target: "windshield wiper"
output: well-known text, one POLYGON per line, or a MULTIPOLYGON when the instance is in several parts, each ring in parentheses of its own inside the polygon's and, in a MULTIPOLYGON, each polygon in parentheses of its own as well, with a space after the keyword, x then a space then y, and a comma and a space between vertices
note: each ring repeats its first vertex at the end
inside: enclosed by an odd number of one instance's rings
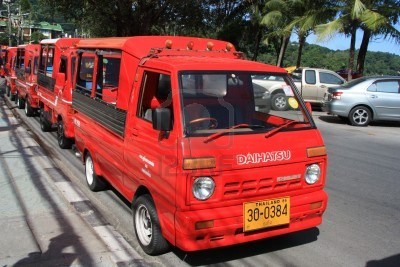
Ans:
POLYGON ((223 135, 228 133, 232 132, 232 130, 240 128, 253 128, 251 129, 260 128, 265 128, 265 126, 261 125, 242 124, 241 124, 237 124, 239 125, 236 125, 226 129, 224 129, 209 136, 204 140, 204 143, 206 143, 223 135))
POLYGON ((282 129, 293 124, 301 123, 302 124, 306 124, 306 122, 296 121, 290 121, 278 127, 273 129, 266 133, 265 138, 267 138, 274 134, 278 132, 282 129))

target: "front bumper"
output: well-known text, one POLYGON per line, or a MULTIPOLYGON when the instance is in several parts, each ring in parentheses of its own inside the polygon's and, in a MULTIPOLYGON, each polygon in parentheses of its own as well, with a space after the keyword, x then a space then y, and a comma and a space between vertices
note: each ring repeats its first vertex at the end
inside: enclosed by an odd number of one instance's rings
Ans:
POLYGON ((175 217, 176 233, 176 246, 185 251, 193 251, 233 245, 285 234, 311 228, 319 225, 322 221, 322 216, 327 206, 328 197, 325 191, 321 190, 320 191, 291 197, 291 206, 290 223, 279 227, 267 228, 250 232, 243 232, 243 206, 239 205, 214 209, 210 209, 195 211, 177 212, 175 217), (213 220, 215 225, 211 228, 198 230, 195 229, 196 222, 204 221, 213 220), (311 204, 321 202, 321 206, 316 208, 312 208, 311 204))

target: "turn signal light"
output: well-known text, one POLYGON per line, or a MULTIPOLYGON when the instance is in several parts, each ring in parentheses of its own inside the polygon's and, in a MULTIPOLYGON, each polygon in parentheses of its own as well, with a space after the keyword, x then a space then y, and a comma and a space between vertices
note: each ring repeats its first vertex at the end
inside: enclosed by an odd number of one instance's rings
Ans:
POLYGON ((204 221, 196 222, 195 225, 195 230, 205 229, 214 227, 214 221, 212 220, 208 221, 204 221))
POLYGON ((183 164, 183 169, 188 170, 200 169, 211 168, 215 168, 216 165, 215 158, 211 157, 209 158, 190 158, 184 159, 183 164))
POLYGON ((324 146, 321 146, 319 147, 308 148, 307 151, 307 155, 309 158, 312 157, 323 156, 327 154, 326 151, 326 147, 324 146))
POLYGON ((313 209, 317 209, 321 207, 322 207, 322 202, 321 201, 319 202, 315 202, 310 204, 310 209, 312 210, 313 209))

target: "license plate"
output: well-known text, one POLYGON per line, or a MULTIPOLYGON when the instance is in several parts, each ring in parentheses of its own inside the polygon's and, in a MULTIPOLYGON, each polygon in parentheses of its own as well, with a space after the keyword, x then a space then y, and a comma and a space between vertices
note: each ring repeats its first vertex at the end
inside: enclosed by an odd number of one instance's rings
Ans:
POLYGON ((243 211, 244 225, 243 230, 244 232, 256 230, 281 225, 288 224, 290 220, 290 199, 291 198, 287 197, 273 199, 263 200, 243 203, 243 211))

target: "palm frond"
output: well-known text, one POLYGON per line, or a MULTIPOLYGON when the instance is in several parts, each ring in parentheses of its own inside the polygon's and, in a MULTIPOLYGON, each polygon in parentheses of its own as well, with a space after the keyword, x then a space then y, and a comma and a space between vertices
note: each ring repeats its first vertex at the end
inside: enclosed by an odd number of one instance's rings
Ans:
POLYGON ((366 9, 365 5, 360 1, 362 0, 354 0, 354 5, 352 9, 351 15, 352 19, 355 19, 360 18, 363 13, 366 9))
POLYGON ((342 21, 339 19, 338 19, 331 22, 324 24, 323 24, 316 26, 316 29, 315 29, 317 37, 317 41, 324 41, 330 39, 334 36, 335 33, 342 32, 344 31, 344 29, 342 21))
POLYGON ((384 27, 384 26, 389 24, 389 23, 388 19, 384 16, 376 12, 370 10, 366 10, 361 16, 360 18, 367 28, 373 31, 376 31, 380 29, 378 28, 384 27))

